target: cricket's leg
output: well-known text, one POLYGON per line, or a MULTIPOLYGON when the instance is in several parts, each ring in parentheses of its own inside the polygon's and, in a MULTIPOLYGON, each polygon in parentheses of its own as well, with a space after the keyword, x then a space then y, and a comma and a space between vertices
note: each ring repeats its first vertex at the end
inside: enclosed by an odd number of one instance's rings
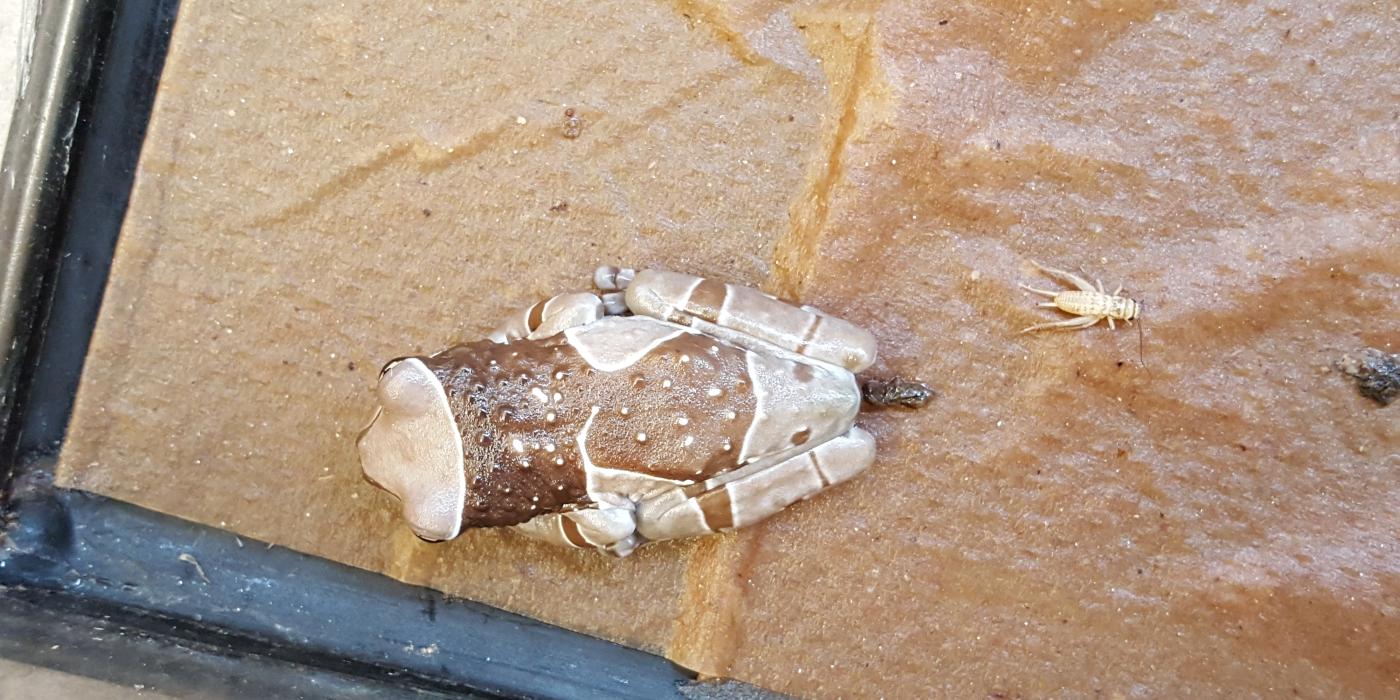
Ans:
POLYGON ((848 432, 815 447, 770 463, 757 462, 707 481, 670 491, 639 503, 637 509, 637 531, 647 540, 675 539, 744 527, 760 521, 797 502, 856 476, 870 466, 875 456, 874 438, 860 428, 852 427, 848 432))
POLYGON ((751 288, 671 272, 647 270, 639 272, 627 288, 626 304, 633 313, 684 325, 744 347, 753 347, 752 339, 856 372, 874 363, 876 351, 875 340, 870 333, 846 321, 809 306, 796 306, 751 288))
POLYGON ((552 336, 569 328, 586 324, 601 318, 604 314, 603 304, 597 295, 587 293, 572 293, 561 295, 539 302, 512 315, 488 337, 494 342, 505 343, 522 338, 535 339, 552 336))
POLYGON ((1021 333, 1028 333, 1043 330, 1060 330, 1083 329, 1092 326, 1104 317, 1092 316, 1083 316, 1057 322, 1050 322, 1033 325, 1022 330, 1021 333))

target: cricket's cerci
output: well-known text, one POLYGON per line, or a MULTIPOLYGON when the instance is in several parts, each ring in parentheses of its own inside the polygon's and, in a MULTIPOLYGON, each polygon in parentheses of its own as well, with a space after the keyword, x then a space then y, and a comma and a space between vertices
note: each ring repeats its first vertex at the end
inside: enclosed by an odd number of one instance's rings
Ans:
MULTIPOLYGON (((397 497, 410 528, 424 540, 454 539, 464 528, 512 526, 535 538, 624 557, 646 542, 703 535, 747 526, 865 471, 876 456, 873 437, 854 424, 863 399, 855 374, 874 363, 877 343, 869 332, 811 307, 794 305, 747 287, 664 271, 600 268, 594 278, 600 292, 559 295, 519 312, 487 339, 458 345, 434 355, 392 359, 382 370, 377 388, 378 408, 357 442, 366 479, 397 497)), ((921 383, 886 379, 869 382, 864 400, 879 405, 921 406, 933 393, 921 383)))

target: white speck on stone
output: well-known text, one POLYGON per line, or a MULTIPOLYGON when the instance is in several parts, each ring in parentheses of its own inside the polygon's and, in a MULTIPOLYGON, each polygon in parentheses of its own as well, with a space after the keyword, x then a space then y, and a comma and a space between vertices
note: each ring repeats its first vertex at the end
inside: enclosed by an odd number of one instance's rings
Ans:
POLYGON ((662 381, 662 387, 665 388, 670 388, 673 384, 671 380, 670 379, 666 379, 662 381))
POLYGON ((693 444, 695 440, 694 436, 688 435, 683 439, 683 446, 689 446, 693 444))
POLYGON ((707 395, 711 397, 718 397, 723 393, 722 390, 716 387, 712 387, 707 390, 707 395))
POLYGON ((511 441, 512 448, 515 452, 520 453, 524 453, 524 443, 518 438, 516 438, 511 441))
POLYGON ((680 416, 676 421, 677 425, 683 426, 688 425, 689 421, 688 417, 684 416, 680 416))
POLYGON ((538 387, 536 387, 531 390, 531 395, 541 402, 544 403, 548 403, 549 399, 548 395, 543 390, 538 387))

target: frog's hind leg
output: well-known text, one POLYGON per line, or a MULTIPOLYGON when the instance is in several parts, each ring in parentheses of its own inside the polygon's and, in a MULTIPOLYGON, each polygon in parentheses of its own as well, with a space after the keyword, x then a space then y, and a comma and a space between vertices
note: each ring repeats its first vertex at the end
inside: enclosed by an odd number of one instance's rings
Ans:
POLYGON ((857 372, 871 365, 875 358, 875 339, 870 333, 846 321, 809 306, 799 306, 783 301, 752 288, 669 272, 646 270, 638 273, 627 289, 626 304, 632 312, 683 325, 750 349, 754 340, 857 372))
POLYGON ((542 515, 516 526, 516 530, 532 538, 567 547, 593 549, 613 556, 626 557, 646 540, 636 533, 636 519, 633 511, 622 508, 591 508, 571 512, 542 515))
POLYGON ((647 540, 671 539, 701 535, 748 526, 765 519, 790 505, 850 479, 867 469, 875 458, 874 437, 857 427, 852 427, 848 432, 808 450, 786 454, 772 461, 760 461, 694 485, 678 488, 637 504, 637 530, 647 540))
POLYGON ((513 314, 488 337, 494 342, 505 343, 523 338, 536 339, 552 336, 572 327, 583 325, 601 318, 605 313, 603 301, 596 295, 588 293, 571 293, 557 296, 537 303, 513 314))

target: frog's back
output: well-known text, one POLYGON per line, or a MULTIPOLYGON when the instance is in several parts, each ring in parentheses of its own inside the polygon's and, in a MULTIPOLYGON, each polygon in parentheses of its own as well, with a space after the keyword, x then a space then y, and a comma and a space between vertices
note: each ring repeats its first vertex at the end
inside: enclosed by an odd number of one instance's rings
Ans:
MULTIPOLYGON (((769 454, 839 434, 849 427, 860 402, 852 375, 840 368, 762 352, 753 352, 677 325, 645 317, 608 317, 549 338, 500 344, 486 341, 461 345, 431 359, 462 425, 471 413, 490 450, 478 451, 478 461, 504 462, 511 468, 543 462, 543 466, 584 474, 590 469, 621 470, 674 481, 702 481, 769 454)), ((473 437, 464 434, 464 442, 471 452, 473 437)), ((566 490, 577 490, 571 478, 566 490)))

